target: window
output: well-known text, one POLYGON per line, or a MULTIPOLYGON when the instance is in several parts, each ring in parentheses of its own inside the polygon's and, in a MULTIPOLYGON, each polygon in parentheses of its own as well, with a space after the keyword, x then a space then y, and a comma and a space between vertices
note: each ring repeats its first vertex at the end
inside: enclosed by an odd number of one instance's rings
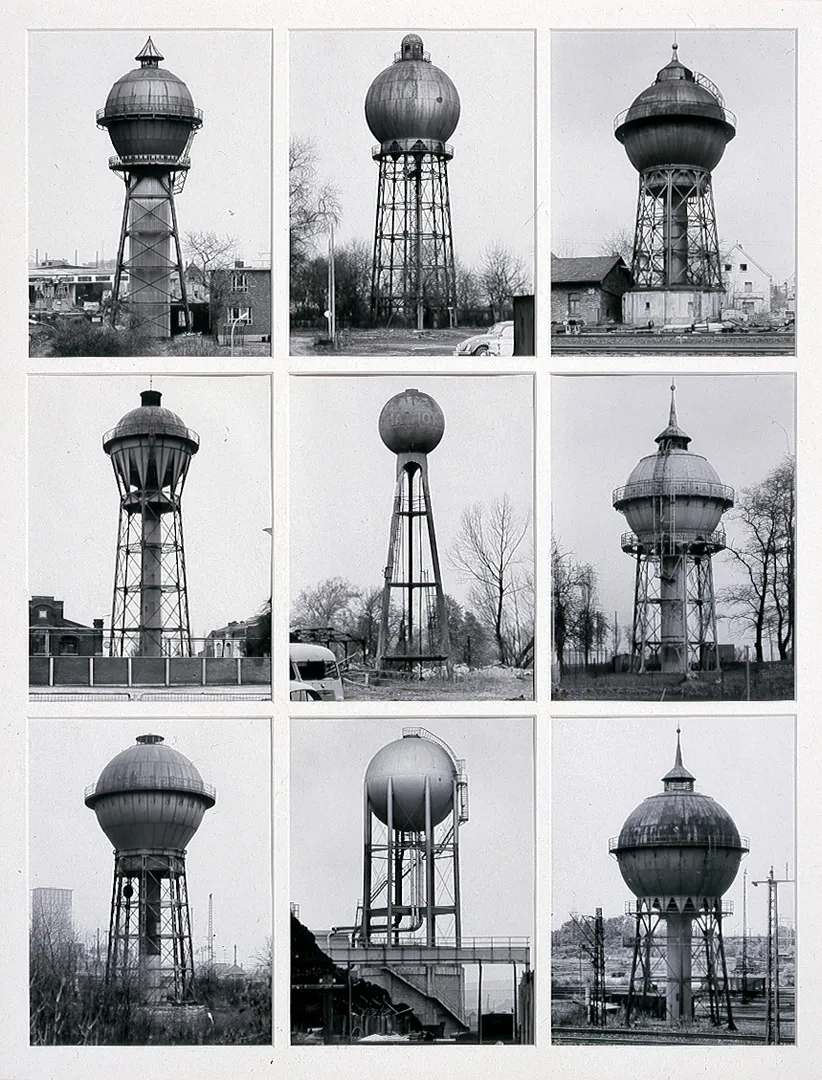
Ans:
POLYGON ((248 281, 247 274, 238 272, 234 272, 232 275, 232 291, 237 292, 248 292, 248 281))
POLYGON ((732 264, 730 263, 725 263, 724 265, 724 269, 727 273, 728 272, 732 271, 732 264))
POLYGON ((747 272, 748 267, 748 263, 740 263, 739 266, 739 270, 742 272, 747 272))
POLYGON ((744 286, 744 292, 747 293, 751 293, 752 291, 752 282, 745 281, 744 286))
POLYGON ((39 608, 37 612, 37 617, 40 619, 46 619, 48 616, 48 610, 45 608, 39 608))
POLYGON ((581 297, 581 293, 569 293, 568 298, 568 310, 570 315, 577 315, 579 312, 579 308, 581 297))
POLYGON ((754 301, 750 300, 743 300, 741 304, 741 308, 743 312, 748 313, 753 313, 755 310, 755 306, 754 301))
POLYGON ((252 321, 252 309, 249 307, 235 307, 228 308, 228 319, 229 323, 234 323, 235 321, 239 324, 251 325, 252 321))

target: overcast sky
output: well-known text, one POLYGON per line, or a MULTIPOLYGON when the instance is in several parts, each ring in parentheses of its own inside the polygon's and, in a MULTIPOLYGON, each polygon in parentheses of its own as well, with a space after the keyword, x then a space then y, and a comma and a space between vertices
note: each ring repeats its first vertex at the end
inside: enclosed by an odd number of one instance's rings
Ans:
MULTIPOLYGON (((552 249, 561 255, 596 256, 604 238, 619 228, 633 232, 639 177, 613 134, 613 118, 654 81, 657 71, 670 61, 675 30, 594 31, 556 31, 551 34, 551 113, 552 249)), ((738 121, 737 133, 714 172, 714 196, 721 247, 730 247, 738 241, 779 283, 794 272, 795 199, 795 32, 790 30, 680 30, 676 31, 681 62, 715 82, 738 121)))
MULTIPOLYGON (((270 465, 270 380, 264 376, 163 376, 155 376, 152 386, 163 393, 162 402, 200 435, 200 449, 191 461, 182 500, 189 602, 192 634, 199 638, 233 620, 241 620, 257 615, 270 596, 271 539, 263 530, 271 526, 270 465)), ((89 376, 35 376, 29 379, 29 589, 32 594, 51 595, 65 602, 65 617, 90 626, 94 617, 110 621, 120 500, 111 463, 102 448, 102 437, 127 412, 140 405, 140 392, 149 386, 148 376, 89 376)))
POLYGON ((461 100, 460 122, 450 140, 455 154, 448 166, 455 252, 468 266, 478 263, 486 246, 498 241, 534 265, 534 34, 529 31, 431 31, 409 25, 406 30, 292 31, 290 35, 290 134, 315 140, 318 177, 339 187, 343 215, 337 235, 340 242, 361 238, 373 244, 378 172, 370 152, 376 142, 365 121, 364 100, 372 80, 390 65, 406 32, 420 33, 433 65, 442 69, 454 82, 461 100))
POLYGON ((32 720, 29 724, 29 888, 72 888, 75 929, 82 941, 100 929, 103 942, 108 928, 114 860, 112 846, 98 825, 95 814, 84 805, 84 788, 97 781, 105 765, 117 754, 134 744, 137 736, 154 732, 193 762, 205 782, 216 787, 217 799, 189 844, 186 864, 195 957, 207 941, 208 895, 213 893, 215 960, 233 962, 233 946, 237 944, 239 964, 252 969, 271 935, 270 796, 270 729, 269 720, 72 720, 32 720))
MULTIPOLYGON (((554 377, 551 382, 553 531, 562 548, 598 569, 600 604, 611 620, 617 610, 621 627, 631 625, 636 561, 621 551, 620 537, 627 529, 626 519, 612 508, 612 489, 623 485, 641 457, 656 453, 655 437, 668 425, 671 375, 554 377)), ((676 376, 679 425, 692 439, 689 451, 706 457, 718 473, 721 482, 739 491, 760 482, 790 452, 795 454, 794 383, 793 375, 676 376)), ((716 591, 736 580, 730 555, 721 552, 713 561, 716 591)), ((721 619, 719 626, 719 640, 753 644, 752 634, 721 619)), ((729 539, 739 534, 731 511, 722 518, 729 539)))
MULTIPOLYGON (((303 589, 338 575, 367 590, 381 586, 387 552, 396 474, 396 456, 384 446, 377 429, 381 409, 391 397, 412 386, 434 397, 445 414, 445 433, 439 446, 429 455, 429 481, 445 592, 464 604, 471 587, 451 569, 447 553, 453 547, 464 508, 478 502, 489 508, 493 500, 507 493, 520 515, 530 514, 532 506, 533 382, 531 376, 401 376, 291 377, 291 412, 290 565, 292 601, 303 589)), ((522 545, 523 557, 530 557, 531 546, 528 538, 522 545)))
MULTIPOLYGON (((426 719, 423 726, 450 746, 456 757, 464 760, 468 775, 469 821, 460 830, 460 861, 463 937, 526 936, 533 940, 534 880, 533 720, 529 719, 471 719, 459 720, 426 719)), ((291 901, 300 905, 300 921, 313 931, 353 924, 362 890, 363 852, 363 779, 370 760, 385 745, 402 737, 403 726, 414 726, 409 720, 359 720, 347 721, 291 721, 291 901)), ((485 969, 484 979, 510 982, 509 968, 485 969)), ((469 970, 467 997, 475 979, 475 970, 469 970)))
MULTIPOLYGON (((626 818, 645 798, 663 790, 661 778, 675 763, 677 720, 669 718, 587 718, 552 719, 552 926, 557 929, 573 911, 591 915, 599 905, 606 917, 623 914, 625 903, 633 898, 607 848, 610 838, 617 836, 626 818)), ((772 865, 777 877, 796 876, 794 824, 795 756, 793 717, 727 717, 682 718, 682 762, 696 778, 695 789, 715 799, 731 815, 741 835, 750 838, 750 851, 726 897, 734 902, 735 913, 725 923, 725 934, 740 934, 742 929, 743 869, 748 869, 748 922, 752 932, 767 933, 767 889, 751 886, 752 881, 766 878, 772 865)), ((780 915, 794 920, 794 886, 780 887, 780 915)))
POLYGON ((238 237, 238 254, 249 262, 270 261, 271 81, 271 34, 267 31, 174 31, 149 28, 122 30, 33 31, 29 33, 29 256, 74 259, 75 248, 81 261, 116 257, 125 188, 119 175, 108 170, 108 158, 115 153, 106 130, 96 128, 95 111, 103 107, 113 82, 140 65, 134 58, 150 36, 165 59, 160 65, 184 80, 203 115, 203 125, 195 137, 190 154, 192 166, 177 205, 180 232, 212 231, 238 237))

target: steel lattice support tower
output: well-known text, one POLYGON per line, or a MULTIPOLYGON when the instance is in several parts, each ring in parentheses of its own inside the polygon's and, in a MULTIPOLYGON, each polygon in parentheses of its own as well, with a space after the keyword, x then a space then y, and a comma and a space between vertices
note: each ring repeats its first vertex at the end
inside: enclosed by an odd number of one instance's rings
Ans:
POLYGON ((190 1001, 194 969, 191 926, 184 857, 178 854, 154 852, 126 853, 115 854, 115 865, 106 971, 107 981, 115 981, 138 986, 141 999, 151 1002, 166 998, 179 1002, 190 1001))
POLYGON ((192 650, 182 518, 182 496, 190 460, 199 448, 199 438, 171 410, 161 407, 161 393, 151 390, 141 392, 142 405, 125 415, 115 428, 104 436, 103 447, 111 459, 120 498, 119 520, 109 648, 111 656, 190 656, 192 650))
POLYGON ((120 289, 127 276, 130 311, 154 338, 168 338, 171 333, 171 304, 179 288, 186 331, 191 325, 174 195, 182 190, 190 163, 188 154, 192 138, 202 124, 202 112, 194 107, 188 88, 177 76, 158 65, 164 59, 150 39, 136 57, 141 66, 119 79, 111 89, 105 107, 97 112, 97 125, 107 129, 118 155, 109 159, 109 168, 121 175, 126 188, 110 314, 111 325, 116 323, 120 301, 120 289))
POLYGON ((636 922, 626 1010, 626 1025, 630 1026, 632 1017, 637 1013, 647 1013, 655 984, 664 983, 668 1023, 688 1024, 694 1019, 704 1018, 717 1027, 725 1022, 728 1030, 736 1030, 733 1018, 722 927, 723 917, 733 912, 731 903, 715 900, 701 909, 685 906, 680 911, 673 900, 663 911, 655 900, 641 898, 627 906, 626 911, 636 922))
POLYGON ((371 319, 382 325, 398 324, 417 327, 456 325, 456 281, 447 165, 453 159, 453 148, 446 142, 456 128, 460 113, 459 95, 449 76, 433 65, 420 37, 411 33, 404 38, 392 64, 374 79, 365 98, 365 112, 370 131, 380 143, 372 148, 372 157, 379 167, 371 292, 371 319))
POLYGON ((444 431, 444 416, 434 398, 415 389, 410 389, 391 399, 382 410, 378 427, 383 441, 397 455, 396 478, 387 559, 385 568, 376 664, 379 671, 391 668, 422 672, 424 664, 443 665, 451 676, 450 642, 428 475, 428 453, 438 445, 444 431))
POLYGON ((98 823, 114 848, 115 859, 105 980, 125 988, 132 988, 142 1003, 152 1005, 170 1002, 180 1004, 191 1000, 194 969, 192 934, 186 875, 186 847, 196 832, 206 810, 216 805, 215 789, 204 783, 196 767, 182 754, 166 745, 160 735, 141 735, 134 745, 117 755, 104 767, 96 784, 85 790, 85 805, 96 813, 98 823))
POLYGON ((447 165, 451 157, 450 148, 437 152, 382 153, 376 150, 374 155, 379 164, 379 174, 371 298, 372 319, 380 325, 401 324, 422 328, 427 324, 453 321, 447 313, 456 311, 456 284, 447 165))

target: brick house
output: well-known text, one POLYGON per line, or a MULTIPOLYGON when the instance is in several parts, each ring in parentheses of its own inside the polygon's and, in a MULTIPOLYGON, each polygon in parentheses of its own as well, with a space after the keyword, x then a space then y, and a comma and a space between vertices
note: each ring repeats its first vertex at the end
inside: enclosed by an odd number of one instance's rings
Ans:
POLYGON ((98 656, 102 654, 103 632, 103 619, 94 619, 92 628, 66 618, 63 613, 64 603, 51 596, 32 596, 29 603, 29 654, 44 656, 73 655, 84 656, 98 656))
POLYGON ((212 270, 210 277, 210 289, 212 304, 212 332, 217 334, 221 345, 229 342, 233 325, 236 342, 270 342, 272 329, 271 308, 271 268, 246 266, 242 260, 236 260, 233 267, 212 270))
POLYGON ((597 325, 622 322, 622 296, 633 284, 631 273, 620 255, 585 258, 559 258, 551 254, 551 322, 561 322, 567 319, 581 319, 585 325, 597 325))

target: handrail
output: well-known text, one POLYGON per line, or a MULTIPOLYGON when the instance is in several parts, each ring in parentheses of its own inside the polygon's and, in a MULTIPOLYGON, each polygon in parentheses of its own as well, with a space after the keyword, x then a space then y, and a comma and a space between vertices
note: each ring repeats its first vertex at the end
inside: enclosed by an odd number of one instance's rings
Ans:
POLYGON ((692 479, 673 479, 662 477, 659 478, 633 482, 616 488, 612 492, 612 504, 632 499, 652 496, 691 495, 704 495, 734 504, 734 488, 724 484, 692 479))
POLYGON ((723 526, 708 534, 698 529, 683 529, 674 527, 670 529, 660 528, 648 531, 652 536, 647 540, 642 539, 632 531, 627 531, 621 535, 621 546, 623 550, 650 546, 662 548, 686 544, 700 545, 721 549, 726 546, 726 534, 723 526))
MULTIPOLYGON (((643 829, 639 839, 633 842, 620 845, 620 835, 610 838, 608 842, 609 853, 619 850, 630 850, 652 846, 667 847, 691 846, 704 847, 708 849, 722 847, 745 851, 750 851, 750 843, 748 837, 737 834, 718 832, 707 841, 704 835, 700 838, 694 833, 693 838, 685 834, 678 837, 665 837, 655 838, 654 833, 656 827, 648 826, 643 829)), ((667 830, 671 826, 662 826, 667 830)))
POLYGON ((708 103, 698 103, 653 101, 648 103, 635 104, 617 114, 613 122, 614 132, 627 121, 629 112, 631 116, 631 121, 653 117, 660 117, 684 115, 692 115, 710 119, 722 120, 736 130, 737 124, 737 116, 719 103, 713 106, 708 103), (713 115, 713 110, 722 115, 713 115))
POLYGON ((142 790, 162 790, 192 792, 198 794, 203 794, 211 798, 216 798, 216 790, 214 786, 201 781, 163 776, 148 776, 132 774, 127 778, 118 782, 118 786, 106 786, 98 791, 98 783, 94 783, 87 786, 84 791, 84 799, 97 794, 119 794, 142 790))
MULTIPOLYGON (((167 431, 158 431, 148 430, 139 432, 129 431, 119 435, 117 434, 118 425, 104 433, 102 440, 104 444, 115 438, 129 438, 150 436, 155 438, 159 435, 160 437, 185 438, 199 446, 199 435, 192 429, 185 427, 181 430, 167 431)), ((166 421, 161 421, 161 426, 166 421)), ((147 421, 147 428, 150 426, 147 421)))
POLYGON ((108 105, 96 111, 96 120, 98 125, 105 120, 115 120, 122 117, 143 116, 158 116, 164 119, 173 118, 179 118, 197 121, 199 126, 202 122, 203 116, 202 110, 191 105, 169 103, 160 101, 156 97, 140 96, 132 97, 126 101, 120 101, 109 109, 108 105))

